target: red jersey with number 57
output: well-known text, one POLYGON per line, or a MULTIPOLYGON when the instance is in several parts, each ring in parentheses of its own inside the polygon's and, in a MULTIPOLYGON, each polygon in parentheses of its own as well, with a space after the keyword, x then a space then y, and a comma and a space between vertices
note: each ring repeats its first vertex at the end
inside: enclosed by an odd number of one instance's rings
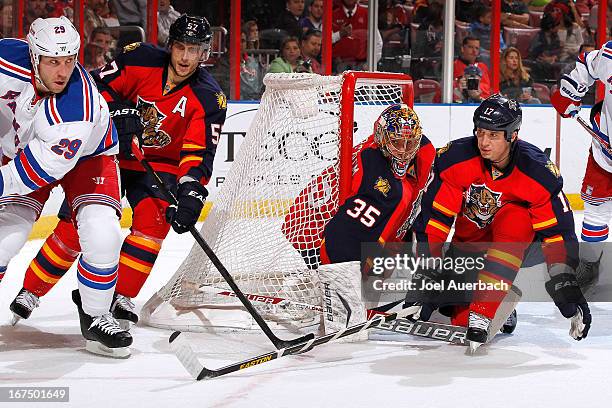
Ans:
MULTIPOLYGON (((226 114, 226 98, 219 86, 209 73, 201 67, 188 79, 168 92, 164 93, 170 58, 169 51, 148 44, 134 43, 125 47, 123 52, 101 69, 93 72, 101 92, 108 101, 115 100, 130 101, 139 109, 144 127, 143 138, 143 151, 154 170, 176 174, 178 179, 186 174, 206 185, 211 176, 214 157, 221 130, 226 114)), ((120 167, 126 169, 144 171, 138 161, 121 158, 120 167)))

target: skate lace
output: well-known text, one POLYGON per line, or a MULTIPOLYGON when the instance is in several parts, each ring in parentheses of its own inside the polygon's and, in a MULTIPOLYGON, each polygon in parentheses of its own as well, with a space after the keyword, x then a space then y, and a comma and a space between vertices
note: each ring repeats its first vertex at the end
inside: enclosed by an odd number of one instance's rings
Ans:
POLYGON ((123 331, 116 320, 112 316, 110 313, 105 315, 99 316, 95 318, 90 327, 90 328, 94 327, 98 327, 102 331, 108 334, 113 335, 123 331))
POLYGON ((117 295, 115 307, 119 306, 121 308, 130 312, 134 310, 135 306, 135 304, 133 303, 129 297, 126 297, 121 295, 117 295))
POLYGON ((31 310, 39 306, 40 302, 39 297, 32 293, 24 289, 17 295, 16 302, 27 308, 31 310))
POLYGON ((476 313, 470 313, 469 318, 469 327, 472 328, 476 328, 486 330, 484 331, 488 330, 489 325, 491 321, 491 320, 483 316, 476 313))

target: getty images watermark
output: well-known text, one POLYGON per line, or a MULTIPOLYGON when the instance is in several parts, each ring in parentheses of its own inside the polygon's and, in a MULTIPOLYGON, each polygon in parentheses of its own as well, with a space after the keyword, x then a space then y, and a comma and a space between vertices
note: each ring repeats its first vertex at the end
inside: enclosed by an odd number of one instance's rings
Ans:
POLYGON ((373 275, 381 277, 372 282, 373 289, 377 291, 450 291, 496 290, 508 291, 511 286, 507 283, 502 281, 486 282, 479 280, 473 281, 457 279, 457 275, 463 275, 470 272, 478 272, 484 268, 485 260, 484 256, 451 257, 415 256, 407 254, 396 254, 392 256, 379 256, 371 258, 372 264, 371 271, 373 275), (416 283, 411 279, 405 279, 411 277, 420 270, 424 269, 450 273, 447 278, 436 282, 429 280, 418 279, 416 283), (393 271, 391 279, 382 277, 387 271, 393 271))

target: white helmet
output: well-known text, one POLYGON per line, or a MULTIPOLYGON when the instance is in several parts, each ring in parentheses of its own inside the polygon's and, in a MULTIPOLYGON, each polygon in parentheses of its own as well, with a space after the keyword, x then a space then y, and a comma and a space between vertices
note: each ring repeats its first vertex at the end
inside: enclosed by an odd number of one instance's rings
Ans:
POLYGON ((38 82, 43 84, 39 76, 38 66, 41 56, 58 57, 77 55, 80 48, 80 35, 70 20, 64 16, 57 18, 38 18, 31 24, 26 38, 28 43, 35 75, 38 82))

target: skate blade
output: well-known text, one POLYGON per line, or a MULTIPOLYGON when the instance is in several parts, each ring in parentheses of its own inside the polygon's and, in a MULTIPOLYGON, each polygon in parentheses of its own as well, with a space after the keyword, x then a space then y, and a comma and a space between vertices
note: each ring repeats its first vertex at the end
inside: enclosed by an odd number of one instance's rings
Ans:
POLYGON ((11 325, 14 326, 22 319, 21 316, 18 315, 14 313, 13 314, 11 318, 11 325))
POLYGON ((130 358, 131 352, 129 347, 109 348, 96 341, 87 340, 85 349, 89 352, 94 354, 101 355, 107 357, 123 359, 130 358))
POLYGON ((472 341, 468 341, 468 347, 466 351, 466 354, 472 356, 477 354, 477 351, 483 343, 472 341))

